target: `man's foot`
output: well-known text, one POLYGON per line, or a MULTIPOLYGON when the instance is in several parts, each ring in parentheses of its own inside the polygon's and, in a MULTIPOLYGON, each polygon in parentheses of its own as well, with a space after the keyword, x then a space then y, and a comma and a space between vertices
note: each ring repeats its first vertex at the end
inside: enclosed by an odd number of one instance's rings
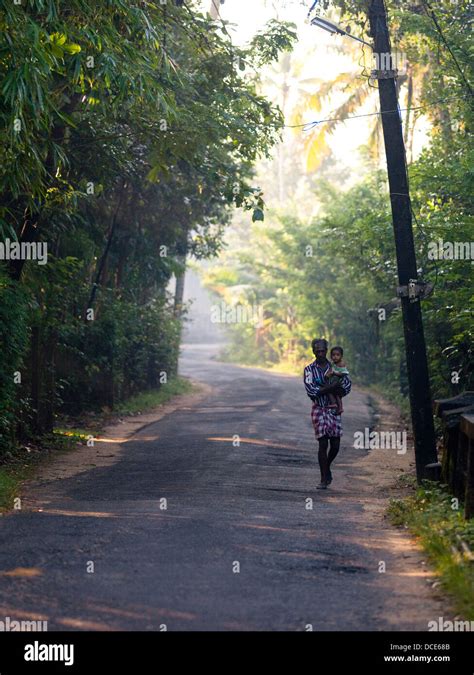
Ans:
POLYGON ((331 471, 329 469, 328 474, 328 476, 326 480, 326 484, 329 485, 332 483, 332 479, 333 480, 331 471))
POLYGON ((315 487, 317 488, 315 489, 327 489, 327 487, 328 483, 325 481, 321 481, 321 483, 315 487))

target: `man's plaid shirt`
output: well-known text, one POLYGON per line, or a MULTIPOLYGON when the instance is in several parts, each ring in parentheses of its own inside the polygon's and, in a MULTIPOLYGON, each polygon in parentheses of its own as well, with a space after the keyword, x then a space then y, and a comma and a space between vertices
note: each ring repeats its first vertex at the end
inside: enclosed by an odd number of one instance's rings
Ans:
MULTIPOLYGON (((331 363, 329 361, 325 364, 321 366, 314 360, 311 364, 307 365, 304 370, 304 382, 307 394, 312 401, 319 407, 328 407, 330 403, 328 395, 319 393, 320 388, 325 384, 325 376, 331 367, 331 363)), ((350 393, 352 384, 350 377, 345 375, 340 378, 341 386, 344 392, 344 396, 350 393)))

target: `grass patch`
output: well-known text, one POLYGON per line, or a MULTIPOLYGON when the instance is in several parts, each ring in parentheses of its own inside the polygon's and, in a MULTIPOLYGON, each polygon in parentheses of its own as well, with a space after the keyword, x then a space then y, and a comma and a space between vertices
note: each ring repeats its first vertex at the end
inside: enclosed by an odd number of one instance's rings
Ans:
POLYGON ((122 402, 116 404, 113 409, 105 408, 98 412, 86 412, 76 416, 65 416, 60 419, 56 431, 66 436, 76 436, 80 440, 87 440, 87 437, 99 435, 105 426, 112 423, 120 417, 142 414, 147 412, 170 400, 174 396, 194 391, 198 388, 185 378, 177 377, 172 379, 165 385, 158 389, 137 394, 122 402))
POLYGON ((13 501, 17 494, 17 487, 19 483, 27 477, 19 471, 13 472, 12 469, 7 469, 4 467, 0 467, 0 510, 12 509, 13 505, 13 501))
POLYGON ((145 392, 138 394, 119 404, 114 409, 114 413, 121 415, 135 415, 153 409, 166 402, 173 397, 180 394, 185 394, 195 390, 195 387, 188 379, 177 377, 172 379, 164 386, 159 389, 145 392))
POLYGON ((0 511, 11 510, 14 506, 14 499, 19 495, 21 483, 32 476, 37 465, 53 452, 71 450, 79 442, 85 442, 85 438, 78 434, 58 431, 35 440, 27 445, 18 447, 8 453, 7 463, 0 466, 0 511))
POLYGON ((474 621, 474 520, 466 521, 463 516, 462 508, 454 508, 453 496, 446 491, 445 487, 433 482, 425 481, 422 486, 417 488, 414 495, 403 499, 391 500, 388 510, 389 518, 394 525, 405 526, 416 536, 438 574, 442 586, 452 597, 456 610, 465 619, 474 621))
POLYGON ((398 407, 401 413, 402 417, 411 423, 410 403, 408 397, 404 396, 397 388, 371 383, 366 385, 373 397, 375 401, 380 398, 393 404, 398 407))

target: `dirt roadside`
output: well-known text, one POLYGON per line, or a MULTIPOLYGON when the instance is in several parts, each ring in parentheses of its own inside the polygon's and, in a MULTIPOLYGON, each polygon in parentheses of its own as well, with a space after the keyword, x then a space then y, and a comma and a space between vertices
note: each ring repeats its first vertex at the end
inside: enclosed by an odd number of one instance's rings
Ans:
MULTIPOLYGON (((385 431, 390 432, 396 429, 406 431, 407 451, 399 454, 378 449, 372 450, 356 461, 355 467, 358 471, 357 481, 360 488, 360 497, 365 512, 374 525, 382 523, 390 537, 394 551, 399 550, 406 563, 405 575, 416 576, 426 582, 427 591, 438 602, 442 614, 446 617, 456 618, 451 598, 441 588, 438 576, 433 570, 428 561, 427 556, 415 537, 404 528, 394 526, 386 513, 391 499, 401 499, 414 495, 416 488, 415 478, 416 472, 413 438, 410 425, 407 419, 402 416, 397 406, 368 390, 369 405, 372 409, 373 431, 381 432, 385 431)), ((392 581, 403 586, 403 577, 392 581)), ((393 611, 396 616, 396 606, 394 602, 393 611)), ((377 544, 372 540, 367 546, 377 544)))

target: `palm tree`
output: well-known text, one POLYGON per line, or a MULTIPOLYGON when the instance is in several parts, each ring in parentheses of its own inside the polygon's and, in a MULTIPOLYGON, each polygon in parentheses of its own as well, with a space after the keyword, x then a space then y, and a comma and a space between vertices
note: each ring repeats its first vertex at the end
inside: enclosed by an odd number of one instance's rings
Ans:
MULTIPOLYGON (((295 108, 300 105, 310 106, 317 103, 317 94, 313 93, 323 82, 318 78, 301 78, 305 63, 299 59, 292 52, 285 52, 278 63, 270 68, 268 73, 261 82, 265 90, 272 99, 277 102, 286 120, 291 119, 295 108)), ((287 195, 285 187, 285 166, 287 166, 287 151, 284 143, 280 143, 277 151, 278 173, 278 192, 279 202, 283 203, 287 195)), ((306 56, 311 57, 311 52, 306 56)))
MULTIPOLYGON (((302 96, 292 110, 289 123, 295 127, 313 121, 326 104, 330 103, 343 92, 345 98, 326 116, 327 120, 322 124, 315 124, 313 129, 305 132, 303 145, 306 159, 306 168, 309 174, 315 172, 332 152, 327 141, 343 120, 361 113, 364 108, 370 104, 368 112, 370 128, 368 143, 369 151, 376 160, 380 157, 382 125, 380 116, 376 114, 378 110, 378 98, 375 94, 377 89, 371 77, 372 64, 368 65, 366 61, 367 55, 363 48, 362 74, 358 75, 352 71, 342 72, 333 79, 321 83, 317 91, 311 95, 302 96)), ((411 63, 405 58, 397 80, 398 97, 403 100, 402 107, 406 108, 405 125, 405 144, 413 150, 413 133, 416 116, 411 115, 411 109, 416 103, 416 91, 421 89, 428 70, 427 66, 411 63)), ((341 43, 339 50, 352 57, 355 63, 358 57, 360 65, 360 45, 348 40, 341 43)))

